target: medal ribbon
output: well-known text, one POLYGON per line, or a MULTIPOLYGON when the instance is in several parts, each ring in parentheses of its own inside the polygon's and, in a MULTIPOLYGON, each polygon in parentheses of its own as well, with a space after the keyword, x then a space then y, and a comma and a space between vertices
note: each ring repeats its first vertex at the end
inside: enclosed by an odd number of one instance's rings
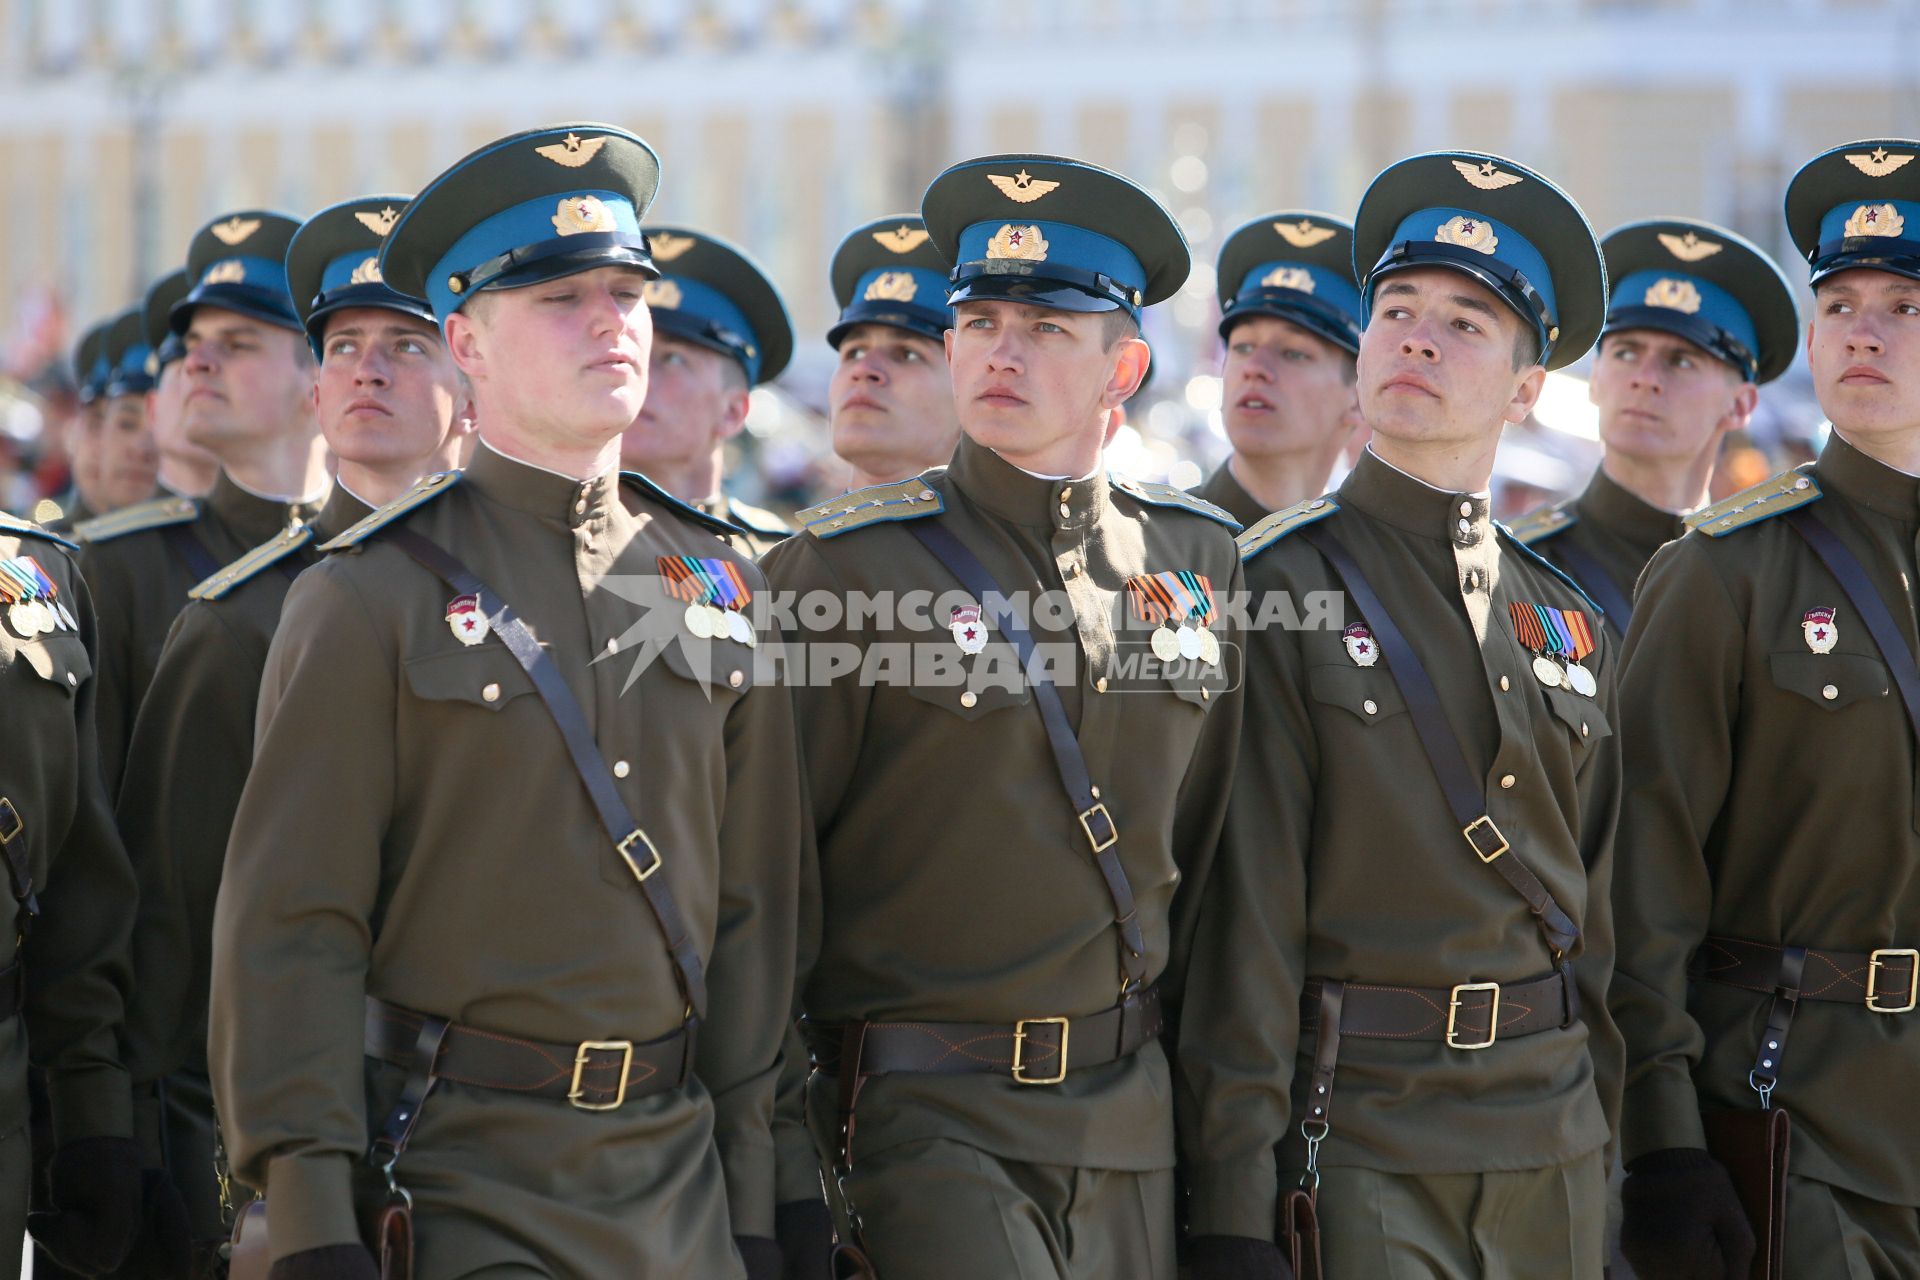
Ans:
POLYGON ((42 597, 50 602, 57 599, 57 588, 32 556, 24 556, 17 562, 30 572, 37 584, 42 597))
POLYGON ((1546 650, 1548 642, 1542 622, 1530 604, 1514 601, 1509 604, 1510 617, 1517 637, 1524 647, 1535 654, 1540 654, 1546 650))
POLYGON ((666 581, 668 592, 677 599, 692 603, 702 594, 702 586, 695 578, 684 557, 657 557, 658 570, 666 581))
POLYGON ((1135 614, 1141 621, 1151 624, 1156 624, 1172 616, 1175 606, 1174 599, 1163 584, 1154 577, 1142 575, 1129 578, 1127 582, 1129 596, 1133 604, 1135 614))
POLYGON ((1571 659, 1576 662, 1593 652, 1597 646, 1591 621, 1583 610, 1560 611, 1569 631, 1572 646, 1569 651, 1571 659))
POLYGON ((709 601, 726 609, 743 610, 751 599, 751 592, 737 564, 729 560, 716 558, 696 560, 696 564, 711 585, 709 601))
POLYGON ((1181 571, 1179 577, 1198 604, 1189 614, 1199 627, 1206 628, 1214 619, 1217 612, 1209 578, 1189 571, 1181 571))

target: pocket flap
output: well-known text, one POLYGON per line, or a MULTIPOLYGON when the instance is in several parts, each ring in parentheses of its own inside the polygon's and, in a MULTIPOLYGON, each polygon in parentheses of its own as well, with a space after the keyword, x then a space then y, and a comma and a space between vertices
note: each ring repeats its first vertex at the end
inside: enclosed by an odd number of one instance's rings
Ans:
POLYGON ((531 679, 503 644, 490 641, 476 646, 441 651, 406 659, 403 664, 408 683, 416 697, 429 701, 462 702, 496 711, 516 697, 534 692, 531 679))
POLYGON ((1889 696, 1892 684, 1890 673, 1884 662, 1867 656, 1835 653, 1824 654, 1787 652, 1769 655, 1770 670, 1776 684, 1829 711, 1839 710, 1863 699, 1889 696))
POLYGON ((1308 672, 1309 692, 1316 701, 1340 707, 1369 724, 1406 712, 1406 703, 1392 675, 1383 668, 1365 668, 1335 665, 1310 668, 1308 672))

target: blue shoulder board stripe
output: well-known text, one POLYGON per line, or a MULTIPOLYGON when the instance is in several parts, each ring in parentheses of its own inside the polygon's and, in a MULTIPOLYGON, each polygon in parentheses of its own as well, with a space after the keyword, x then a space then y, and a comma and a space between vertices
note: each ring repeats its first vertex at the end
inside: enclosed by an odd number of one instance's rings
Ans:
POLYGON ((322 551, 334 551, 356 546, 387 525, 456 487, 462 478, 460 471, 447 471, 427 475, 401 496, 374 511, 336 537, 320 546, 322 551))
POLYGON ((1604 617, 1605 612, 1572 577, 1543 556, 1515 534, 1514 530, 1496 520, 1495 527, 1534 564, 1548 572, 1575 592, 1597 616, 1604 617))
POLYGON ((23 536, 32 536, 49 541, 78 552, 77 545, 33 522, 0 512, 0 532, 23 536))
POLYGON ((1236 534, 1241 528, 1240 522, 1224 509, 1188 491, 1172 485, 1142 481, 1109 473, 1109 480, 1112 487, 1151 505, 1183 509, 1207 517, 1225 525, 1236 534))
POLYGON ((1236 541, 1242 562, 1248 561, 1274 543, 1300 528, 1333 515, 1341 508, 1336 498, 1325 496, 1308 500, 1269 514, 1240 534, 1236 541))
POLYGON ((807 533, 824 540, 873 524, 901 521, 939 514, 944 510, 944 498, 923 476, 899 482, 863 488, 798 512, 796 516, 807 533))

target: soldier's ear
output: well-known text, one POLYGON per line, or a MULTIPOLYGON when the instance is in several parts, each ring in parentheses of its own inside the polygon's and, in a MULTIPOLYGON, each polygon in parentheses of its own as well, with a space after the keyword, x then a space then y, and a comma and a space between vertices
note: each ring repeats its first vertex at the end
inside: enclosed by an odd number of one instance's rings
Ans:
POLYGON ((1519 380, 1503 414, 1503 421, 1516 425, 1523 424, 1531 414, 1543 390, 1546 373, 1542 366, 1536 364, 1529 367, 1519 380))
POLYGON ((445 322, 445 334, 448 351, 456 366, 469 380, 479 377, 486 363, 480 339, 480 327, 472 316, 463 310, 450 315, 445 322))

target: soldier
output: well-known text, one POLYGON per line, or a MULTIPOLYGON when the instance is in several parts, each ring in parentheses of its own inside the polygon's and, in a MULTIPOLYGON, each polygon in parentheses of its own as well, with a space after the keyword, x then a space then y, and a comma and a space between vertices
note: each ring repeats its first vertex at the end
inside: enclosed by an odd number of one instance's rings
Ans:
POLYGON ((37 1242, 62 1265, 91 1275, 118 1267, 139 1229, 143 1192, 137 1146, 133 1142, 127 1076, 117 1039, 127 981, 126 938, 133 911, 133 878, 98 781, 92 726, 94 622, 72 545, 25 521, 0 515, 0 716, 18 749, 0 753, 0 849, 13 903, 9 934, 16 940, 0 972, 0 1020, 6 1028, 0 1165, 0 1275, 16 1275, 27 1211, 32 1162, 27 1131, 29 1058, 45 1071, 54 1145, 44 1201, 37 1196, 31 1226, 37 1242))
POLYGON ((1337 491, 1273 514, 1240 537, 1254 606, 1345 598, 1344 624, 1258 627, 1249 637, 1247 726, 1223 843, 1192 929, 1197 939, 1181 1026, 1183 1152, 1190 1165, 1194 1279, 1291 1276, 1290 1257, 1275 1246, 1276 1193, 1296 1184, 1316 1193, 1327 1274, 1595 1278, 1603 1274, 1608 1141, 1618 1096, 1621 1048, 1604 1003, 1613 946, 1608 890, 1619 786, 1612 645, 1587 599, 1490 521, 1487 489, 1502 428, 1527 417, 1550 370, 1579 359, 1600 329, 1607 294, 1600 250, 1580 209, 1550 181, 1512 161, 1478 153, 1433 153, 1395 163, 1374 180, 1358 209, 1354 257, 1367 317, 1356 373, 1372 444, 1337 491))
POLYGON ((1622 943, 1612 1003, 1627 1044, 1623 1250, 1641 1278, 1745 1276, 1757 1234, 1776 1275, 1920 1275, 1920 1159, 1912 1103, 1899 1085, 1920 1073, 1915 947, 1920 947, 1920 822, 1915 793, 1920 681, 1912 651, 1916 536, 1920 534, 1920 207, 1920 140, 1884 138, 1834 148, 1803 166, 1786 191, 1790 238, 1810 263, 1814 298, 1806 345, 1814 389, 1834 428, 1819 458, 1691 516, 1689 533, 1657 554, 1644 575, 1628 644, 1621 702, 1630 722, 1660 729, 1630 736, 1617 894, 1622 943), (1781 1106, 1792 1123, 1781 1258, 1778 1220, 1749 1222, 1707 1140, 1727 1119, 1751 1125, 1781 1106))
MULTIPOLYGON (((1220 663, 1236 632, 1224 616, 1238 579, 1227 514, 1177 489, 1113 477, 1100 461, 1112 410, 1134 391, 1150 356, 1138 335, 1140 308, 1173 294, 1189 271, 1188 247, 1167 210, 1129 179, 1074 160, 1020 154, 967 161, 938 176, 924 197, 925 226, 942 258, 957 263, 948 297, 956 316, 945 342, 963 437, 949 469, 839 498, 805 512, 806 529, 766 557, 770 582, 807 603, 864 597, 901 603, 893 619, 807 629, 809 668, 796 693, 818 845, 817 913, 802 944, 805 1035, 817 1066, 806 1099, 855 1230, 884 1278, 1173 1276, 1172 1121, 1158 982, 1172 966, 1169 902, 1212 842, 1228 791, 1241 701, 1220 663), (824 678, 811 663, 855 652, 863 672, 905 662, 906 679, 824 678), (1123 628, 1134 617, 1153 625, 1153 665, 1123 628), (912 599, 931 594, 936 605, 931 641, 912 599)), ((806 1276, 825 1269, 819 1161, 803 1129, 799 1089, 783 1092, 780 1174, 788 1240, 806 1276)))
POLYGON ((180 336, 172 331, 170 319, 171 308, 189 292, 190 282, 183 268, 162 278, 149 288, 143 307, 143 321, 146 340, 151 350, 153 386, 148 397, 150 426, 159 457, 157 480, 161 489, 171 496, 200 498, 212 491, 220 465, 211 453, 186 438, 183 411, 187 382, 180 362, 185 350, 180 336))
POLYGON ((1619 638, 1630 628, 1633 589, 1653 552, 1682 533, 1682 515, 1703 506, 1722 443, 1729 433, 1744 428, 1757 404, 1757 386, 1773 380, 1790 367, 1799 333, 1797 311, 1789 286, 1777 266, 1757 247, 1722 227, 1687 219, 1662 219, 1621 226, 1602 241, 1613 297, 1588 389, 1597 408, 1604 455, 1584 493, 1515 522, 1513 534, 1578 581, 1602 608, 1619 638))
POLYGON ((215 915, 209 1063, 234 1172, 268 1196, 275 1278, 375 1276, 354 1212, 410 1191, 420 1280, 474 1275, 776 1277, 770 1118, 793 967, 801 805, 790 700, 753 667, 760 640, 744 612, 763 582, 751 562, 715 541, 731 529, 618 467, 620 440, 646 395, 651 330, 642 285, 656 274, 639 227, 659 177, 656 156, 637 136, 602 124, 573 124, 504 137, 459 161, 406 206, 377 264, 390 288, 428 299, 473 390, 481 441, 466 472, 433 475, 335 540, 289 591, 264 672, 254 764, 238 807, 215 915))
POLYGON ((338 464, 337 482, 314 524, 291 527, 198 585, 175 621, 136 721, 117 809, 120 828, 139 854, 140 910, 132 942, 137 986, 127 1023, 135 1086, 157 1103, 158 1131, 148 1130, 148 1160, 163 1163, 189 1207, 203 1275, 231 1229, 219 1183, 206 1052, 212 915, 233 814, 250 767, 262 667, 291 581, 315 556, 313 548, 410 489, 424 474, 451 469, 473 422, 464 389, 427 303, 387 289, 378 276, 377 255, 407 196, 374 196, 338 204, 311 217, 291 241, 286 268, 295 306, 319 362, 313 400, 321 429, 338 464))
POLYGON ((647 284, 647 299, 655 330, 647 400, 622 441, 621 466, 644 474, 673 496, 737 527, 727 540, 736 550, 755 558, 791 532, 777 516, 739 501, 723 491, 725 449, 745 426, 752 388, 772 381, 786 367, 792 352, 792 327, 784 304, 769 278, 738 249, 717 238, 686 228, 659 227, 648 232, 655 261, 667 274, 647 284))
POLYGON ((1258 218, 1237 230, 1222 246, 1216 280, 1223 315, 1218 331, 1227 348, 1222 369, 1224 425, 1234 451, 1196 492, 1232 513, 1244 525, 1252 525, 1268 513, 1325 492, 1333 468, 1361 418, 1354 374, 1361 327, 1350 225, 1325 214, 1285 210, 1258 218))
POLYGON ((898 214, 879 219, 853 230, 835 251, 829 275, 840 314, 826 339, 839 356, 829 386, 829 426, 834 453, 851 468, 850 489, 903 481, 950 460, 961 433, 943 347, 945 331, 953 325, 952 310, 945 305, 947 264, 941 261, 918 214, 898 214))
POLYGON ((112 369, 104 350, 112 319, 100 321, 84 331, 76 346, 73 358, 79 412, 68 427, 65 438, 70 474, 69 490, 55 500, 48 528, 55 533, 68 533, 74 525, 101 512, 96 475, 97 439, 105 408, 103 394, 112 369))
POLYGON ((117 316, 109 327, 106 351, 111 370, 101 396, 102 407, 95 440, 97 483, 105 514, 144 502, 154 496, 159 458, 148 420, 147 401, 153 382, 141 308, 133 307, 117 316))
POLYGON ((86 522, 74 530, 83 547, 83 567, 100 613, 98 724, 101 769, 111 798, 118 794, 128 737, 169 629, 192 586, 293 523, 311 520, 328 488, 324 450, 312 409, 313 358, 287 292, 284 251, 299 223, 278 213, 243 211, 218 218, 194 236, 186 270, 198 283, 170 312, 170 324, 183 341, 183 428, 187 437, 219 457, 223 472, 207 500, 168 496, 86 522))

